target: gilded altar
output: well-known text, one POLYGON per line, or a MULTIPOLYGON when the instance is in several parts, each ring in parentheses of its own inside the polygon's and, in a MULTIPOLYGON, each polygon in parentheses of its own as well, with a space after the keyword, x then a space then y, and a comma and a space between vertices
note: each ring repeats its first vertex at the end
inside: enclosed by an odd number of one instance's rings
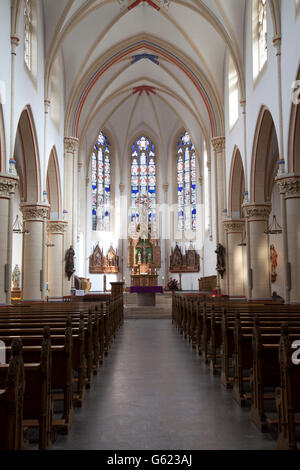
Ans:
POLYGON ((119 259, 117 253, 111 245, 106 256, 104 256, 103 249, 97 244, 94 249, 93 252, 89 258, 89 272, 95 274, 103 273, 108 274, 119 273, 119 259))
POLYGON ((136 239, 128 239, 128 267, 131 268, 131 286, 157 286, 158 275, 157 270, 161 265, 161 253, 159 240, 155 239, 151 239, 150 232, 149 230, 149 235, 147 239, 138 238, 136 239))

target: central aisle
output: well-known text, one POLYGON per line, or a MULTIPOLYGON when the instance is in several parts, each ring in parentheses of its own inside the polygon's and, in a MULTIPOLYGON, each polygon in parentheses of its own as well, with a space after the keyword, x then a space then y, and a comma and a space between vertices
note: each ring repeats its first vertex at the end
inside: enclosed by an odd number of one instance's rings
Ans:
POLYGON ((230 392, 222 388, 219 377, 210 376, 209 369, 177 332, 169 319, 140 319, 136 320, 126 320, 119 332, 106 360, 91 388, 81 409, 75 409, 74 423, 68 436, 58 436, 53 449, 143 450, 152 449, 156 450, 235 449, 257 449, 270 450, 276 448, 276 442, 267 434, 261 434, 251 422, 248 409, 241 409, 233 400, 230 392))

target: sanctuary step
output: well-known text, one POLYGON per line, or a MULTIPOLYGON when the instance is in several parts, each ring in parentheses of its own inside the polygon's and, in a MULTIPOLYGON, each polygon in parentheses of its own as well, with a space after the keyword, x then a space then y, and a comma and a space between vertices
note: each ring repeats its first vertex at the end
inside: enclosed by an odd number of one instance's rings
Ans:
MULTIPOLYGON (((156 304, 157 306, 162 305, 170 305, 171 307, 172 301, 172 294, 170 293, 158 294, 157 292, 156 297, 156 304)), ((128 293, 124 294, 124 302, 125 306, 132 305, 137 305, 137 294, 135 293, 128 293)))

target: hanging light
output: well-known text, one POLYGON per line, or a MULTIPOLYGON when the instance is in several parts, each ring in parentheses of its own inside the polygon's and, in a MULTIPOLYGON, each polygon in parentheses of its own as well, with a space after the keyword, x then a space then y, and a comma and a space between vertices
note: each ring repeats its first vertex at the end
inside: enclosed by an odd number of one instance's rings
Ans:
POLYGON ((20 219, 18 214, 17 213, 16 218, 13 224, 13 228, 12 229, 13 233, 20 234, 28 234, 30 233, 29 230, 24 230, 24 227, 22 222, 20 219))
POLYGON ((265 234, 275 234, 273 235, 281 234, 282 232, 282 228, 277 221, 276 217, 277 216, 273 215, 273 219, 271 224, 268 226, 267 230, 264 231, 265 234))

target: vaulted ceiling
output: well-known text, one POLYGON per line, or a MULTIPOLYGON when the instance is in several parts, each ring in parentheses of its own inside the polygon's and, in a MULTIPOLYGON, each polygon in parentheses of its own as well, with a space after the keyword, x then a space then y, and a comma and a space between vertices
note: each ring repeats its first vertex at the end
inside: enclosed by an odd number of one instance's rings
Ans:
POLYGON ((53 63, 57 54, 62 54, 65 78, 66 134, 80 137, 80 144, 88 151, 99 130, 105 127, 118 136, 119 158, 139 131, 148 130, 160 146, 160 153, 167 154, 176 133, 185 128, 191 133, 196 149, 200 147, 201 139, 224 134, 223 108, 224 66, 227 49, 231 53, 239 76, 241 96, 244 92, 243 61, 245 0, 171 0, 168 9, 163 6, 165 0, 43 0, 44 12, 46 63, 46 88, 48 87, 53 63))

